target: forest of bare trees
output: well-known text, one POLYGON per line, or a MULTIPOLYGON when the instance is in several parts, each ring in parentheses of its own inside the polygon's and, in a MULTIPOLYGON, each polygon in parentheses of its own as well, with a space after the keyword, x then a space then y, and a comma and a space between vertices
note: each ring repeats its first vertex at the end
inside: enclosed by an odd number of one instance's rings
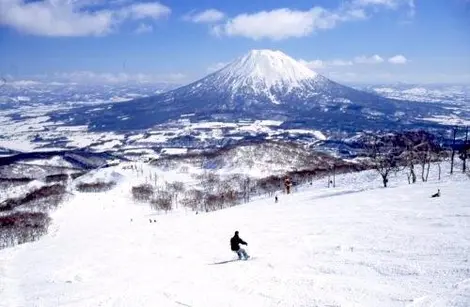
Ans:
POLYGON ((0 249, 31 241, 36 240, 46 233, 51 220, 48 213, 56 208, 65 198, 67 194, 65 185, 56 183, 51 185, 45 185, 31 190, 27 192, 22 197, 8 198, 0 203, 0 249))
POLYGON ((364 143, 364 154, 370 161, 370 166, 378 172, 382 178, 383 186, 387 187, 389 175, 395 172, 406 170, 407 177, 410 184, 415 183, 419 180, 424 182, 428 181, 430 169, 432 163, 436 164, 438 168, 438 180, 441 180, 441 168, 442 162, 450 160, 452 174, 454 170, 454 160, 456 153, 462 161, 462 172, 466 172, 466 160, 468 156, 470 148, 468 142, 468 126, 465 130, 465 137, 459 146, 457 143, 457 136, 460 128, 455 128, 452 130, 453 140, 451 146, 446 146, 434 135, 428 132, 422 130, 418 131, 411 131, 381 135, 373 134, 367 134, 364 143))

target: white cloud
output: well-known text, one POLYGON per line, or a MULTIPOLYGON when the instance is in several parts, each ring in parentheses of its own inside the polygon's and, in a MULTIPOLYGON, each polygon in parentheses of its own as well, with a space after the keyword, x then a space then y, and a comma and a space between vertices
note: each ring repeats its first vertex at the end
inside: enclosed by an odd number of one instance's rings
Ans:
POLYGON ((14 80, 16 81, 11 81, 5 82, 5 84, 10 85, 17 87, 28 87, 41 84, 42 83, 38 81, 28 80, 14 80))
POLYGON ((219 62, 211 65, 207 68, 207 72, 210 73, 217 71, 225 67, 225 66, 229 64, 226 62, 219 62))
POLYGON ((128 18, 139 19, 150 18, 157 19, 168 15, 171 13, 171 9, 157 2, 153 2, 151 3, 136 3, 122 9, 122 15, 130 17, 128 18))
MULTIPOLYGON (((335 59, 331 60, 322 60, 318 59, 310 61, 300 59, 299 62, 314 70, 317 69, 321 69, 328 70, 333 67, 346 67, 351 66, 355 64, 380 64, 385 62, 384 58, 376 54, 371 56, 363 56, 365 55, 355 57, 354 60, 335 59)), ((404 64, 410 61, 404 56, 400 54, 388 59, 388 62, 394 64, 404 64)))
POLYGON ((415 7, 414 0, 355 0, 352 2, 352 6, 359 7, 363 7, 372 6, 379 7, 381 6, 387 8, 393 9, 397 9, 400 7, 406 6, 410 8, 414 8, 415 7))
POLYGON ((166 15, 170 14, 171 10, 167 7, 157 2, 147 3, 139 3, 126 6, 117 7, 113 4, 123 3, 114 1, 110 9, 102 9, 98 8, 90 9, 90 6, 96 5, 99 1, 48 0, 31 2, 26 2, 23 0, 0 0, 0 24, 11 27, 21 32, 35 35, 46 36, 76 36, 105 35, 115 30, 117 26, 128 19, 132 19, 136 20, 140 19, 149 18, 156 19, 166 15))
POLYGON ((381 83, 383 84, 400 82, 421 84, 432 83, 447 83, 466 84, 470 84, 470 74, 445 74, 437 73, 433 74, 423 73, 414 73, 410 72, 406 73, 395 73, 385 72, 380 72, 331 72, 324 75, 336 81, 344 83, 354 83, 377 84, 381 83))
POLYGON ((252 14, 241 14, 229 20, 224 24, 214 27, 212 32, 218 35, 235 36, 241 36, 257 40, 265 38, 276 40, 280 40, 292 37, 303 37, 308 35, 317 30, 324 30, 333 28, 342 22, 354 20, 358 20, 366 18, 364 11, 357 9, 344 11, 332 12, 320 7, 315 7, 307 11, 293 10, 287 8, 283 8, 270 11, 263 11, 252 14))
POLYGON ((311 69, 313 70, 325 68, 326 65, 325 64, 322 60, 318 60, 306 61, 301 59, 299 62, 311 69))
POLYGON ((302 37, 307 36, 319 30, 326 30, 335 28, 341 23, 350 21, 365 20, 371 15, 379 12, 380 8, 396 10, 403 7, 409 7, 408 17, 413 17, 415 13, 415 7, 414 0, 351 0, 344 3, 336 9, 330 10, 319 6, 306 10, 297 10, 286 8, 281 8, 268 11, 261 11, 253 13, 246 13, 235 16, 224 23, 215 26, 210 30, 213 34, 221 36, 240 36, 250 38, 256 40, 263 39, 280 40, 295 37, 302 37))
POLYGON ((108 84, 131 83, 156 83, 160 82, 171 83, 183 83, 187 81, 187 75, 180 73, 154 74, 142 73, 116 73, 102 72, 102 73, 90 71, 75 71, 73 72, 61 72, 45 75, 39 75, 29 78, 30 79, 35 82, 41 82, 45 83, 56 82, 71 83, 86 84, 90 83, 99 84, 108 84))
POLYGON ((368 7, 383 7, 389 9, 393 9, 395 10, 401 7, 408 7, 407 18, 413 18, 416 12, 414 0, 356 0, 352 2, 352 6, 355 7, 365 8, 368 7))
POLYGON ((363 9, 352 9, 344 11, 344 15, 341 19, 343 20, 341 21, 358 20, 363 20, 368 18, 367 14, 366 13, 363 9))
POLYGON ((348 60, 335 59, 337 60, 333 60, 329 62, 328 61, 328 65, 335 66, 349 66, 353 65, 353 62, 348 60))
POLYGON ((397 7, 400 0, 357 0, 353 2, 355 3, 354 4, 358 6, 365 6, 376 5, 374 6, 380 5, 393 8, 397 7))
POLYGON ((351 61, 339 59, 332 60, 330 61, 326 61, 318 59, 310 61, 308 61, 300 59, 299 62, 305 65, 311 69, 314 70, 321 69, 327 69, 328 67, 335 66, 349 66, 353 65, 353 62, 351 61))
POLYGON ((202 12, 195 14, 190 13, 184 17, 185 20, 194 22, 195 23, 214 23, 222 20, 225 18, 225 14, 222 12, 218 10, 214 9, 209 9, 202 12))
POLYGON ((397 55, 388 59, 388 62, 394 64, 405 64, 409 61, 408 60, 405 56, 401 55, 397 55))
POLYGON ((360 64, 379 64, 384 62, 384 59, 380 56, 376 54, 377 55, 369 56, 371 57, 363 56, 359 56, 354 59, 354 62, 360 64))
POLYGON ((140 34, 148 33, 153 32, 153 27, 154 26, 142 23, 141 23, 135 31, 135 33, 140 34))

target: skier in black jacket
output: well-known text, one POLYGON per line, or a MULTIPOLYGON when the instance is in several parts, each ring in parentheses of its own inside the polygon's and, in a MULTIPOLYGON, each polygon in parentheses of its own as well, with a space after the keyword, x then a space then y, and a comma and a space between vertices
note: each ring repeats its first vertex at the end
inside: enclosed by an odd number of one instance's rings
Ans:
POLYGON ((240 248, 239 244, 245 245, 249 245, 239 237, 239 232, 237 231, 235 231, 235 235, 231 238, 230 242, 231 248, 232 251, 236 252, 240 260, 242 259, 246 260, 250 257, 243 248, 240 248))

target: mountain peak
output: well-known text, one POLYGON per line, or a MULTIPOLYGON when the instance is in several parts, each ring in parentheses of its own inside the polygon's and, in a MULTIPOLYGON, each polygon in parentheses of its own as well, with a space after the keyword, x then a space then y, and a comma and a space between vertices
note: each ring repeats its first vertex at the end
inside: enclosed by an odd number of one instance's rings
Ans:
POLYGON ((302 64, 280 51, 263 49, 261 50, 252 50, 240 57, 217 72, 215 74, 221 83, 228 85, 235 90, 240 88, 247 87, 258 89, 263 91, 278 88, 290 89, 301 86, 302 82, 307 80, 316 78, 317 74, 302 64))

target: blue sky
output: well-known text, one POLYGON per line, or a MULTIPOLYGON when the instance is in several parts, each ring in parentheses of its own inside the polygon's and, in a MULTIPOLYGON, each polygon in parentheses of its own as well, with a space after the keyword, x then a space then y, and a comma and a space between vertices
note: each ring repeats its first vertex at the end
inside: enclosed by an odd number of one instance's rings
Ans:
POLYGON ((44 81, 105 82, 130 82, 137 81, 186 83, 211 72, 252 49, 277 49, 304 63, 314 70, 335 80, 349 83, 360 82, 470 83, 470 0, 321 0, 317 1, 255 0, 222 1, 208 0, 163 0, 159 2, 122 0, 48 0, 42 1, 0 0, 0 76, 14 80, 28 79, 44 81))

